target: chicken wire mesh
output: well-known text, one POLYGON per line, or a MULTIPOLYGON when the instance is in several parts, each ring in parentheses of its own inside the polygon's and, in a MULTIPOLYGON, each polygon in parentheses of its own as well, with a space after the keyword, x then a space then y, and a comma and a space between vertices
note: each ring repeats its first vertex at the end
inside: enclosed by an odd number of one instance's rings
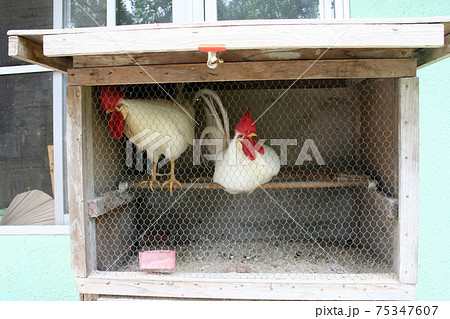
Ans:
POLYGON ((269 277, 285 275, 375 274, 392 272, 395 229, 397 225, 397 139, 395 125, 395 79, 319 80, 160 84, 99 87, 93 89, 92 129, 95 201, 103 208, 102 213, 94 216, 96 233, 96 261, 98 270, 121 271, 139 271, 139 252, 153 250, 175 250, 177 267, 171 272, 187 276, 203 276, 213 273, 225 276, 238 273, 250 276, 269 277), (261 145, 266 155, 271 147, 279 161, 279 170, 272 171, 275 159, 269 158, 266 164, 243 173, 238 161, 235 175, 216 177, 220 159, 207 160, 208 151, 231 148, 241 152, 250 144, 256 151, 247 150, 242 158, 253 163, 252 156, 264 156, 257 148, 261 145), (214 121, 207 103, 216 105, 214 98, 198 96, 204 88, 216 93, 229 117, 230 145, 205 146, 206 138, 215 134, 201 135, 214 121), (225 190, 222 184, 251 172, 256 180, 271 170, 269 181, 262 179, 253 190, 244 192, 225 190), (236 125, 244 115, 247 109, 253 117, 257 136, 244 136, 238 141, 234 140, 236 125), (165 182, 171 179, 171 159, 175 159, 173 189, 165 182), (167 136, 178 141, 167 149, 167 136))

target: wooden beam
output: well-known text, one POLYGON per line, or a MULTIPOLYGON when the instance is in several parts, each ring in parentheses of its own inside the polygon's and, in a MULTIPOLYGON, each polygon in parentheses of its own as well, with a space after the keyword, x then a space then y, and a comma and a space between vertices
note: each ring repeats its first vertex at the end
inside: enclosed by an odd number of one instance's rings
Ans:
POLYGON ((214 70, 207 68, 206 63, 200 64, 183 64, 144 66, 131 66, 106 68, 72 69, 68 71, 69 83, 73 85, 99 85, 161 83, 205 82, 216 81, 268 80, 299 79, 364 78, 378 78, 393 77, 414 76, 416 72, 416 59, 363 59, 361 60, 310 60, 224 63, 214 70))
POLYGON ((75 33, 48 34, 43 36, 44 54, 49 57, 64 56, 118 54, 128 54, 152 52, 197 51, 200 44, 225 44, 228 50, 261 49, 339 48, 413 48, 438 47, 443 45, 444 24, 319 24, 315 25, 307 24, 287 24, 282 21, 270 24, 224 25, 183 26, 176 28, 149 27, 145 29, 130 29, 98 28, 89 33, 78 29, 75 33))
POLYGON ((98 217, 102 215, 111 211, 116 208, 129 203, 135 200, 136 198, 135 194, 131 192, 118 190, 116 191, 110 192, 102 196, 89 201, 88 206, 88 213, 90 217, 98 217))
POLYGON ((434 48, 420 49, 415 52, 414 55, 418 60, 418 67, 421 68, 427 66, 444 59, 450 57, 450 34, 447 34, 445 37, 443 46, 439 48, 434 48))
POLYGON ((22 37, 16 36, 9 36, 9 45, 8 52, 9 56, 31 63, 35 64, 52 69, 58 71, 66 73, 68 69, 72 67, 72 58, 66 57, 51 58, 43 55, 43 46, 22 37))
POLYGON ((418 257, 418 232, 419 200, 419 97, 418 78, 414 77, 412 78, 403 78, 398 80, 397 91, 397 98, 399 117, 398 116, 399 156, 399 193, 398 197, 399 201, 398 224, 396 239, 394 258, 394 270, 398 277, 400 282, 404 283, 413 284, 417 283, 418 257))
POLYGON ((92 241, 95 234, 95 229, 93 221, 89 220, 87 213, 87 200, 93 197, 93 192, 92 145, 89 146, 89 137, 91 129, 90 112, 92 105, 91 89, 86 87, 74 86, 69 86, 67 93, 67 171, 68 189, 68 197, 70 220, 70 231, 72 262, 72 272, 75 277, 86 277, 95 269, 95 247, 92 241))
MULTIPOLYGON (((307 49, 285 50, 277 49, 267 50, 236 50, 220 52, 218 56, 226 62, 224 63, 235 62, 264 61, 301 60, 315 60, 320 56, 322 60, 337 59, 369 59, 382 58, 386 59, 407 58, 412 58, 413 49, 307 49)), ((85 68, 136 65, 172 64, 183 63, 205 63, 208 55, 204 52, 180 52, 162 53, 158 52, 137 54, 130 55, 126 54, 111 55, 77 56, 73 57, 73 64, 74 68, 85 68)))

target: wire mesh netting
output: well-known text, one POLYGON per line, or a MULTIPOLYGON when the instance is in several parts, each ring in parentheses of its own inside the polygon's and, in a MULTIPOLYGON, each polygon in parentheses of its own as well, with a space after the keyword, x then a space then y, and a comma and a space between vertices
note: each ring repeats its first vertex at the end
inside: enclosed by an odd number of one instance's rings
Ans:
POLYGON ((262 276, 316 274, 372 274, 392 272, 395 229, 397 225, 397 139, 395 125, 395 79, 264 81, 139 85, 98 87, 93 90, 92 127, 95 202, 90 211, 96 226, 96 260, 98 270, 123 271, 139 271, 139 252, 154 250, 175 250, 177 267, 172 272, 192 276, 238 273, 262 276))

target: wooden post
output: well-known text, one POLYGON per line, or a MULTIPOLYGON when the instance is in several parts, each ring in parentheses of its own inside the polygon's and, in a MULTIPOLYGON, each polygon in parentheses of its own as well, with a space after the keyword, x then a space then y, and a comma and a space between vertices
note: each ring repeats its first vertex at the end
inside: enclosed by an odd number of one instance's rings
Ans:
POLYGON ((396 237, 396 249, 394 257, 394 270, 397 275, 400 282, 405 283, 413 284, 417 283, 418 251, 418 234, 419 178, 419 170, 418 166, 419 156, 418 150, 419 146, 419 107, 418 84, 419 82, 417 77, 399 79, 397 84, 398 136, 399 146, 398 150, 399 164, 399 178, 398 183, 399 188, 398 199, 399 199, 398 226, 396 237))
POLYGON ((95 226, 93 221, 88 218, 87 211, 87 204, 89 199, 93 198, 93 175, 91 110, 92 106, 91 87, 69 86, 67 93, 67 164, 68 196, 70 219, 71 251, 72 253, 72 272, 75 277, 87 277, 95 268, 95 238, 95 226))

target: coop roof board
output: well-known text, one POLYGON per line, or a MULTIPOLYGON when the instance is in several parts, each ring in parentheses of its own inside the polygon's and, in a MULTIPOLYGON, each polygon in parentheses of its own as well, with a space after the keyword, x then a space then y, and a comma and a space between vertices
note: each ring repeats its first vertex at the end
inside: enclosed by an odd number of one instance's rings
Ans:
POLYGON ((198 51, 199 46, 207 44, 224 44, 227 50, 220 53, 225 62, 305 60, 326 59, 342 59, 417 58, 417 66, 425 65, 450 55, 450 17, 433 17, 412 19, 357 19, 335 20, 277 20, 225 21, 210 23, 184 24, 156 24, 107 27, 37 30, 9 30, 9 55, 22 60, 65 72, 72 68, 106 67, 110 66, 191 63, 206 62, 206 53, 198 51))

